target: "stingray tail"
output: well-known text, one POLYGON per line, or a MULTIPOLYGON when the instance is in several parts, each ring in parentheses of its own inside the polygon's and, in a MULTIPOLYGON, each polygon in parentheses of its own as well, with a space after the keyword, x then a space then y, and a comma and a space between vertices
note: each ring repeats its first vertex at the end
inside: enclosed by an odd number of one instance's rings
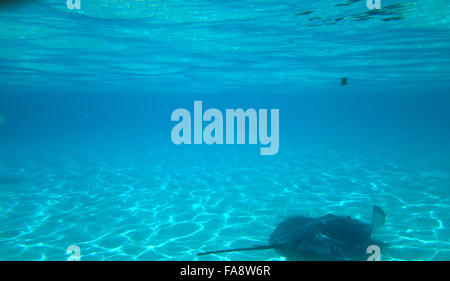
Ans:
POLYGON ((259 245, 261 246, 256 246, 244 248, 239 248, 223 250, 212 251, 199 253, 196 255, 199 256, 212 254, 223 253, 234 252, 247 251, 258 250, 273 249, 273 246, 267 245, 259 245))

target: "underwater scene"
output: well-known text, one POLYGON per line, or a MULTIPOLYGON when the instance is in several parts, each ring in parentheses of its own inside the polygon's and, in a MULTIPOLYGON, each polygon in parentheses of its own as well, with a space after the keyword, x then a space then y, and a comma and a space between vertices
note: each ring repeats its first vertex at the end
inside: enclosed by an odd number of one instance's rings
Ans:
POLYGON ((450 0, 281 0, 8 0, 0 3, 0 260, 34 260, 57 261, 75 260, 226 261, 344 260, 367 260, 374 250, 381 261, 450 260, 450 0))

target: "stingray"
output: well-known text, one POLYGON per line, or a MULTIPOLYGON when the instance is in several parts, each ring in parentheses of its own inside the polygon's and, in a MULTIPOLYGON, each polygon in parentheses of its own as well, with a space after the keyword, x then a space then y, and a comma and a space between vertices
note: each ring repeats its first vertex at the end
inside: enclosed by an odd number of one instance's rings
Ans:
POLYGON ((366 252, 370 245, 384 246, 384 243, 376 241, 371 238, 373 230, 385 223, 385 215, 381 208, 373 206, 372 220, 370 224, 354 219, 349 216, 339 216, 331 214, 316 218, 312 217, 298 216, 288 218, 281 222, 275 229, 269 238, 268 245, 259 245, 251 247, 205 252, 197 254, 198 256, 212 254, 243 251, 272 249, 288 260, 366 260, 368 256, 366 252))

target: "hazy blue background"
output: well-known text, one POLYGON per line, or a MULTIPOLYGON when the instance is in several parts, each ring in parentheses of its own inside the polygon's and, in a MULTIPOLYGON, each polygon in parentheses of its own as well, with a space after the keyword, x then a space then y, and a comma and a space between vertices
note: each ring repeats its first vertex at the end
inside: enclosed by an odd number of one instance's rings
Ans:
MULTIPOLYGON (((450 94, 450 4, 445 0, 421 1, 383 1, 380 11, 368 11, 364 1, 82 1, 82 10, 68 10, 64 1, 40 0, 0 5, 0 114, 7 119, 0 127, 0 260, 65 260, 67 245, 80 245, 83 259, 132 260, 192 260, 199 251, 264 243, 277 223, 287 216, 298 214, 318 216, 331 212, 370 221, 371 204, 381 205, 387 215, 387 225, 375 235, 392 246, 388 253, 382 253, 385 260, 450 260, 450 94), (176 146, 171 143, 171 111, 183 107, 193 111, 193 100, 203 100, 203 108, 280 108, 280 150, 276 156, 259 156, 259 145, 176 146), (348 78, 348 85, 340 86, 342 76, 348 78)), ((202 257, 215 260, 254 260, 281 259, 273 250, 202 257)))

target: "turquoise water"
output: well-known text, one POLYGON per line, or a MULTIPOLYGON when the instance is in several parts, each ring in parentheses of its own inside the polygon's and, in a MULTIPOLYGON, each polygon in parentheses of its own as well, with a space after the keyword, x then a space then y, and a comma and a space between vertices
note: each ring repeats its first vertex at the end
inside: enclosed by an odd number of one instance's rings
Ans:
POLYGON ((382 254, 382 260, 450 260, 450 3, 444 0, 402 1, 382 0, 382 9, 369 11, 364 1, 339 0, 315 1, 170 1, 107 1, 81 0, 82 10, 68 10, 64 0, 23 1, 0 4, 0 208, 0 260, 67 260, 67 246, 78 245, 82 260, 284 260, 274 250, 253 251, 196 257, 197 252, 267 243, 270 234, 279 222, 291 215, 320 216, 330 213, 348 215, 370 223, 371 205, 379 205, 386 213, 386 224, 374 233, 374 238, 390 245, 382 254), (280 112, 280 149, 275 156, 259 156, 260 145, 173 145, 170 136, 174 122, 170 121, 172 110, 186 108, 193 112, 193 100, 202 100, 204 109, 211 108, 277 108, 280 112), (348 77, 348 85, 341 86, 342 77, 348 77))

